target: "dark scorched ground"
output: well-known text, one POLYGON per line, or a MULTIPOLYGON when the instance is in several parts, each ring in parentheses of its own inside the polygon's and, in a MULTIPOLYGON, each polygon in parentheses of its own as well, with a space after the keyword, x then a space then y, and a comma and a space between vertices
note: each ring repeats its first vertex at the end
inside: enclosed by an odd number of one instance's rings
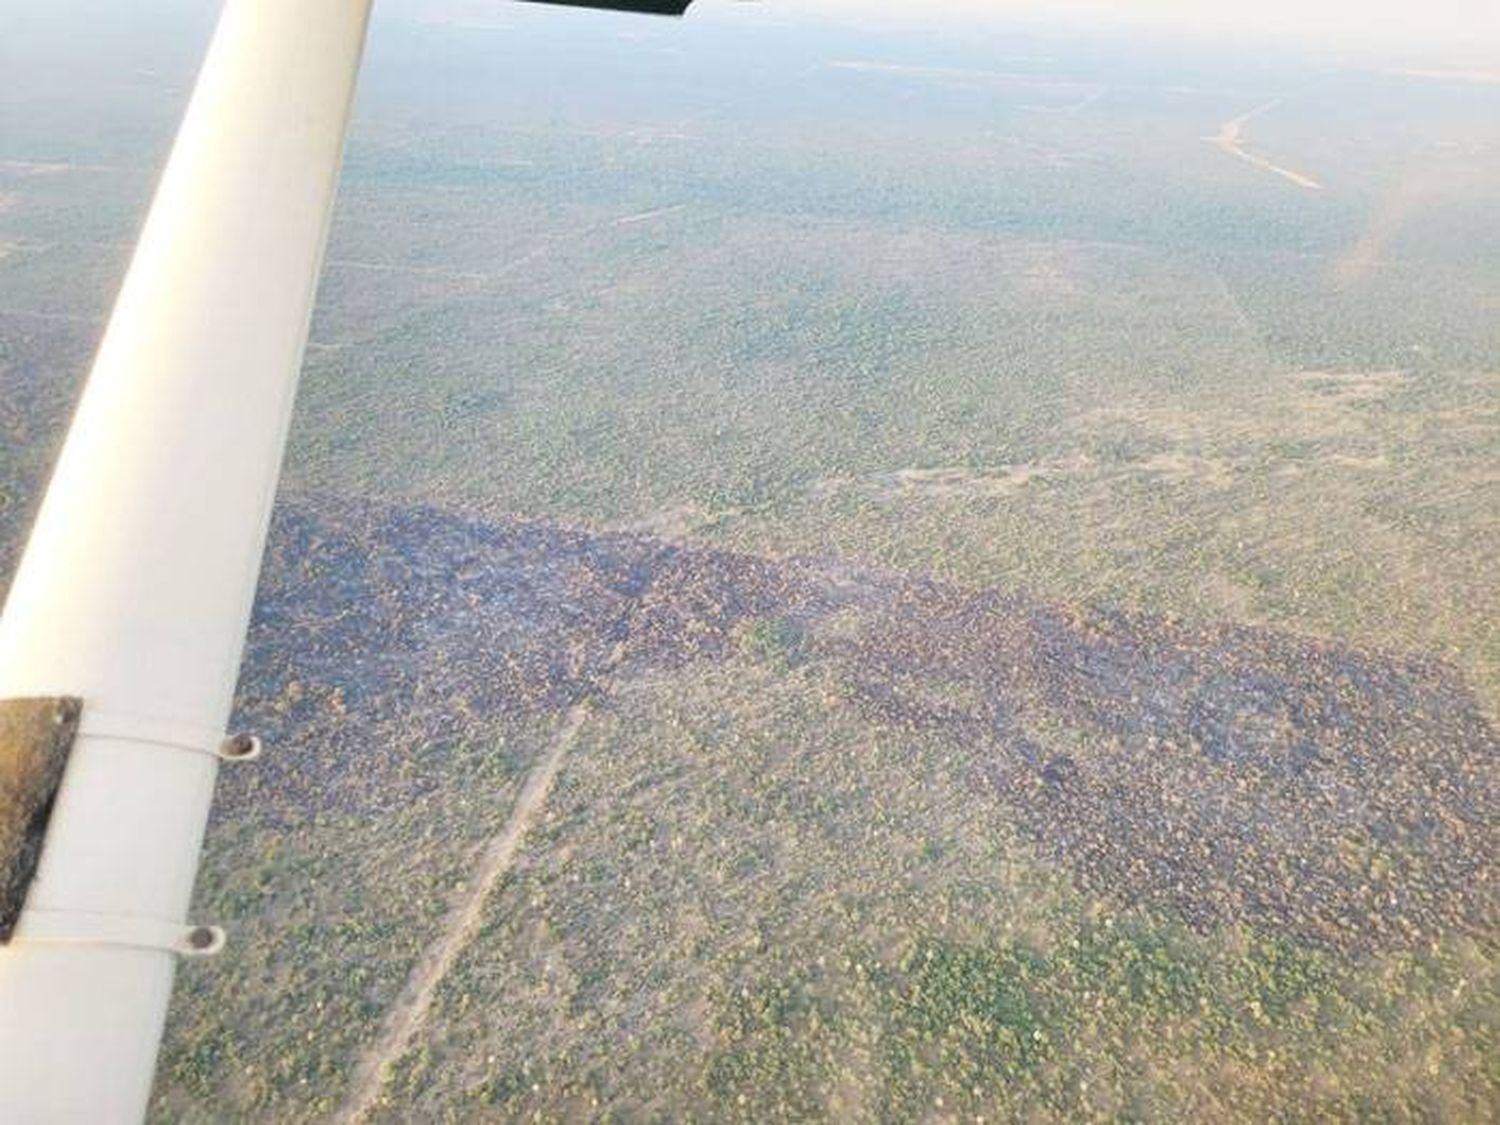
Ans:
POLYGON ((1497 737, 1457 672, 1437 661, 1372 653, 1278 631, 1104 610, 1081 611, 997 591, 973 591, 824 559, 778 560, 667 543, 639 534, 596 534, 528 521, 480 522, 437 511, 304 498, 282 504, 275 521, 240 694, 240 719, 277 747, 255 770, 228 771, 218 812, 290 827, 316 817, 380 814, 443 782, 444 756, 499 717, 549 716, 587 699, 608 707, 608 682, 724 658, 761 622, 787 647, 787 659, 828 677, 847 707, 882 729, 947 735, 976 794, 1004 801, 1042 854, 1066 866, 1087 890, 1170 911, 1198 928, 1241 922, 1349 951, 1408 946, 1441 933, 1494 934, 1497 910, 1489 875, 1497 848, 1497 737))

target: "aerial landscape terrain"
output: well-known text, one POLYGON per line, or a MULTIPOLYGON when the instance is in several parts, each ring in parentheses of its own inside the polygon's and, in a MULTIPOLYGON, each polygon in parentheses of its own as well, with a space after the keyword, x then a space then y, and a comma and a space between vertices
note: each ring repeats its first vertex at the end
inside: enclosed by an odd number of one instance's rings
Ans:
MULTIPOLYGON (((1500 1113, 1500 170, 1500 71, 1022 21, 975 26, 852 20, 841 6, 702 3, 682 22, 462 0, 392 0, 375 23, 235 711, 268 752, 221 774, 193 916, 227 928, 225 952, 180 967, 151 1109, 153 1121, 834 1120, 1494 1120, 1500 1113)), ((8 582, 213 22, 213 4, 165 0, 95 30, 16 16, 1 43, 0 267, 0 593, 8 582)))

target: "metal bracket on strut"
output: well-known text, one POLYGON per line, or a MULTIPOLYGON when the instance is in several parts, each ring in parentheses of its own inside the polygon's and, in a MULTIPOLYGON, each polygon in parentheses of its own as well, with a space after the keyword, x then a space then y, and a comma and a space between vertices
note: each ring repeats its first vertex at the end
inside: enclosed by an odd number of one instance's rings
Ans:
POLYGON ((225 762, 246 762, 260 757, 263 749, 261 739, 249 733, 224 734, 203 727, 126 712, 116 712, 90 707, 83 717, 77 734, 82 738, 99 738, 207 755, 225 762))
POLYGON ((78 728, 83 704, 75 696, 0 700, 0 945, 8 943, 19 919, 28 888, 34 878, 53 805, 78 728))
POLYGON ((216 755, 223 760, 233 762, 251 761, 260 757, 263 752, 263 743, 259 737, 248 733, 238 733, 227 737, 218 745, 216 755))
POLYGON ((90 713, 85 722, 82 701, 74 696, 0 700, 0 946, 13 941, 126 945, 165 950, 187 956, 207 956, 219 952, 225 941, 224 931, 214 926, 198 926, 139 917, 23 909, 27 893, 35 876, 58 788, 73 746, 81 734, 115 738, 208 754, 229 763, 257 759, 263 750, 260 738, 244 733, 213 741, 200 733, 169 728, 154 729, 138 721, 132 724, 107 714, 90 713))
POLYGON ((25 912, 14 936, 17 943, 117 945, 165 951, 187 957, 204 957, 216 954, 224 947, 226 936, 221 927, 172 922, 146 917, 67 911, 31 910, 25 912))

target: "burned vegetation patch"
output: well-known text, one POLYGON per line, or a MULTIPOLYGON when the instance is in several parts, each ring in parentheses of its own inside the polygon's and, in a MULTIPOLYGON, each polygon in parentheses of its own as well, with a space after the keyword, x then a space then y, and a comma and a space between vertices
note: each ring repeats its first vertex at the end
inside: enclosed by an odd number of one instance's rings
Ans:
POLYGON ((1044 853, 1064 862, 1090 890, 1168 908, 1198 927, 1249 922, 1343 949, 1403 945, 1446 931, 1494 932, 1495 899, 1486 879, 1497 844, 1497 739, 1454 670, 1440 663, 1357 652, 1338 645, 1262 629, 1194 624, 1119 612, 1072 613, 1062 608, 928 587, 889 609, 844 654, 855 689, 880 718, 918 728, 947 727, 986 747, 974 776, 1005 799, 1044 853))
POLYGON ((818 675, 851 714, 881 729, 940 735, 977 801, 1002 801, 1043 854, 1066 866, 1087 890, 1170 911, 1200 929, 1243 923, 1348 951, 1407 946, 1444 932, 1493 933, 1497 907, 1487 871, 1499 847, 1496 735, 1453 668, 1436 661, 1367 652, 1271 630, 1066 607, 997 591, 973 591, 822 559, 778 560, 663 542, 637 533, 591 533, 527 521, 478 522, 431 510, 305 498, 283 506, 275 522, 241 690, 240 720, 285 747, 257 769, 226 778, 219 812, 290 824, 329 815, 376 815, 444 782, 445 755, 498 718, 549 717, 588 699, 607 706, 612 684, 713 660, 762 659, 773 672, 818 675))

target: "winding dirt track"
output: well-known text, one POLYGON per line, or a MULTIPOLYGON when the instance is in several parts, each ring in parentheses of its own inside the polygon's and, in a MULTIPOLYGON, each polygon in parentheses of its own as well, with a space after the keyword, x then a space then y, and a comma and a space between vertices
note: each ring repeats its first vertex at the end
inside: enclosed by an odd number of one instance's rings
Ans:
POLYGON ((404 988, 388 1012, 379 1035, 362 1056, 352 1078, 345 1102, 334 1121, 351 1124, 365 1120, 376 1107, 390 1067, 405 1055, 412 1041, 425 1025, 438 986, 481 927, 485 905, 498 881, 511 867, 519 847, 545 803, 567 753, 587 717, 588 703, 579 703, 568 712, 563 723, 531 771, 507 822, 485 845, 472 876, 455 895, 438 934, 417 959, 404 988))
POLYGON ((1242 135, 1245 126, 1249 121, 1275 107, 1281 99, 1274 99, 1246 113, 1222 123, 1215 135, 1202 138, 1207 142, 1213 144, 1222 151, 1261 169, 1279 176, 1307 190, 1322 190, 1323 184, 1298 171, 1281 166, 1245 148, 1242 135))

